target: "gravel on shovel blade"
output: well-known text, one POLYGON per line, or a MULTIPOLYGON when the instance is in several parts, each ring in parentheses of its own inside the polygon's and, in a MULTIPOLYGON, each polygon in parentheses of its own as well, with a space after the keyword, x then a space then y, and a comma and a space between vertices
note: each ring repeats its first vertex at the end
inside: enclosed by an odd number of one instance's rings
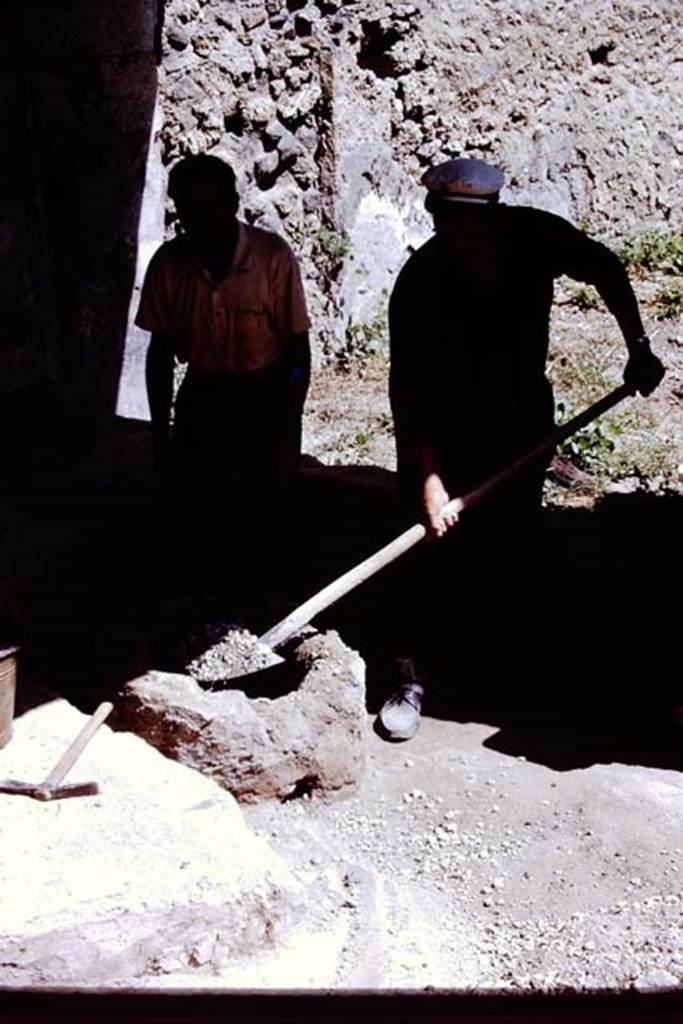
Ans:
POLYGON ((190 636, 186 650, 191 651, 203 651, 185 663, 185 671, 200 682, 215 685, 267 668, 281 662, 281 658, 267 645, 239 624, 223 622, 211 624, 190 636))

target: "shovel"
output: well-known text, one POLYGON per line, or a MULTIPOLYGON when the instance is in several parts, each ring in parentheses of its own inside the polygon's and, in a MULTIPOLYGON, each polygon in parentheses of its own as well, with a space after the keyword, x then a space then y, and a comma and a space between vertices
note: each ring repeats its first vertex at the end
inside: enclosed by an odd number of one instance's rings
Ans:
MULTIPOLYGON (((417 523, 401 534, 388 544, 329 584, 297 608, 260 637, 260 641, 275 650, 294 635, 318 614, 424 539, 427 531, 424 525, 417 523)), ((560 443, 626 398, 634 394, 634 389, 629 386, 622 384, 556 430, 537 446, 508 465, 473 490, 449 502, 442 511, 460 513, 512 478, 523 469, 551 450, 560 443)))

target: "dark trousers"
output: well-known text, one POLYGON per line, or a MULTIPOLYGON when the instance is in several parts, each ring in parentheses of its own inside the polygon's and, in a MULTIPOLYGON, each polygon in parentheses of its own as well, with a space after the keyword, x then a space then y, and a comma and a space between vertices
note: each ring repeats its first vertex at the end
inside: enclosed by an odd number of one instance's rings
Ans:
MULTIPOLYGON (((420 670, 430 675, 458 660, 476 665, 484 662, 494 673, 522 660, 524 645, 534 644, 542 617, 538 615, 548 592, 548 573, 544 561, 541 502, 544 478, 551 456, 545 458, 461 513, 460 520, 444 537, 419 545, 401 568, 402 580, 396 591, 398 597, 396 654, 414 658, 420 670)), ((444 481, 451 497, 465 495, 520 453, 520 447, 512 446, 513 454, 481 460, 485 470, 476 473, 474 452, 471 465, 445 465, 444 481)), ((416 509, 413 503, 409 513, 414 520, 416 509)))
POLYGON ((301 439, 301 408, 297 405, 287 367, 279 364, 272 368, 250 374, 227 374, 219 376, 200 376, 188 372, 176 400, 172 439, 173 455, 176 474, 184 485, 201 484, 203 490, 232 496, 233 500, 245 490, 264 498, 272 489, 289 485, 298 469, 301 439))
POLYGON ((273 559, 293 516, 293 492, 300 458, 302 410, 286 366, 279 365, 257 373, 199 376, 189 371, 177 395, 172 434, 172 488, 173 512, 192 575, 222 580, 239 577, 241 587, 273 559))

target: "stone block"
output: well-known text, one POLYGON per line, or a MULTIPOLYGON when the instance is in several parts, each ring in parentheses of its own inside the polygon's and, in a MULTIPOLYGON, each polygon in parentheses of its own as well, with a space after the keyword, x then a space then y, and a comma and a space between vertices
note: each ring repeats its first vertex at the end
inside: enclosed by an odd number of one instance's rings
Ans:
MULTIPOLYGON (((366 726, 364 664, 359 655, 347 648, 335 633, 312 636, 300 644, 293 655, 305 674, 298 688, 275 699, 263 697, 249 698, 242 688, 208 691, 189 675, 152 671, 126 684, 117 708, 117 724, 138 733, 166 755, 211 777, 240 800, 283 799, 308 793, 344 795, 354 791, 361 779, 365 764, 364 737, 366 726)), ((249 676, 231 680, 231 684, 249 687, 249 676)))

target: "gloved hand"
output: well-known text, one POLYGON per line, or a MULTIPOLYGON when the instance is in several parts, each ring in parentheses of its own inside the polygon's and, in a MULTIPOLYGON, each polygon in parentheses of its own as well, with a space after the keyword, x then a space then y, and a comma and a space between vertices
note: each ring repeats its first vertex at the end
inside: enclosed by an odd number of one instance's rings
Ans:
POLYGON ((660 383, 664 375, 664 367, 658 357, 651 352, 649 339, 644 335, 629 345, 630 356, 624 371, 624 383, 644 396, 649 395, 660 383))

